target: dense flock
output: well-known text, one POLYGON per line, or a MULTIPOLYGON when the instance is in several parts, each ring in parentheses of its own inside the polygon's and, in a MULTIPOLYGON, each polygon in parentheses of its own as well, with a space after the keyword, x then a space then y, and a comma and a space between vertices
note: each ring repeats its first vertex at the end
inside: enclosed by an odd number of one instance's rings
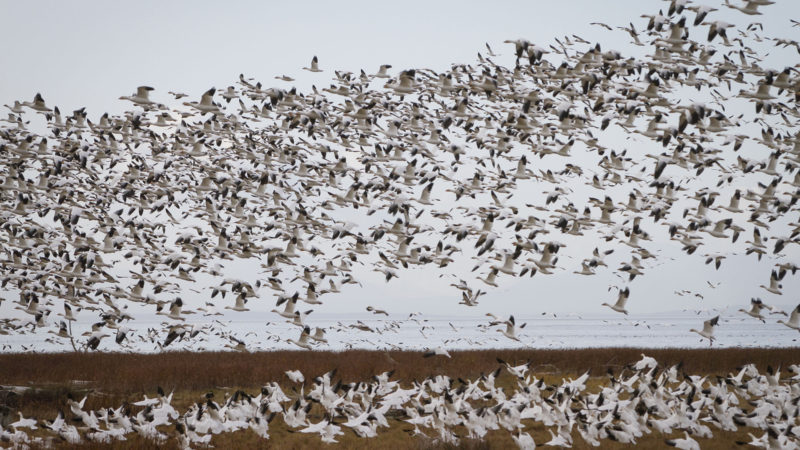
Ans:
MULTIPOLYGON (((305 92, 284 86, 293 79, 284 75, 267 84, 240 74, 237 84, 197 96, 143 86, 119 98, 131 106, 119 116, 86 110, 62 111, 38 93, 31 101, 13 101, 0 129, 0 334, 47 333, 66 350, 123 349, 134 335, 166 350, 174 341, 188 343, 209 332, 224 334, 232 349, 269 348, 255 338, 201 325, 223 311, 242 313, 274 307, 277 315, 299 326, 291 341, 303 349, 326 344, 325 330, 314 326, 314 309, 375 271, 389 283, 402 283, 407 270, 424 268, 452 281, 452 307, 472 308, 513 277, 546 277, 559 274, 606 277, 611 286, 604 305, 623 315, 635 310, 648 296, 630 287, 669 257, 698 258, 719 271, 730 257, 747 255, 753 285, 761 285, 762 298, 736 299, 754 320, 781 322, 789 333, 800 329, 800 310, 778 311, 773 304, 785 301, 783 284, 797 273, 800 182, 800 135, 797 128, 800 85, 795 59, 773 68, 760 65, 765 47, 794 58, 799 42, 771 34, 757 18, 770 14, 770 0, 704 5, 688 0, 672 0, 661 10, 618 28, 597 22, 594 26, 629 35, 640 56, 629 56, 571 33, 547 44, 518 39, 481 50, 476 61, 439 72, 422 68, 401 70, 386 63, 374 72, 337 72, 315 57, 305 69, 320 77, 333 76, 330 86, 305 92), (141 329, 135 319, 145 313, 164 319, 160 327, 141 329), (95 325, 83 336, 73 334, 71 323, 80 318, 95 325), (735 25, 715 18, 728 9, 737 9, 735 25)), ((504 314, 489 323, 512 343, 522 326, 504 314)), ((710 311, 694 331, 711 343, 720 317, 710 311)), ((382 315, 393 306, 377 304, 367 310, 382 315)))
POLYGON ((370 440, 393 426, 402 426, 406 434, 434 445, 459 445, 464 440, 481 440, 494 431, 509 433, 520 449, 533 449, 538 445, 570 448, 578 439, 595 448, 610 440, 634 445, 645 434, 660 433, 667 445, 689 450, 699 449, 701 441, 714 438, 715 432, 747 430, 749 439, 736 444, 771 449, 797 449, 800 436, 798 398, 800 394, 800 366, 793 365, 781 379, 781 367, 762 373, 753 365, 746 365, 725 377, 711 377, 686 374, 679 365, 662 368, 655 359, 645 355, 619 372, 591 378, 589 372, 551 384, 535 376, 529 363, 513 364, 500 360, 497 370, 473 380, 437 375, 410 383, 392 379, 392 372, 379 373, 368 380, 346 383, 336 377, 336 370, 308 379, 298 370, 285 371, 287 379, 267 382, 257 394, 241 391, 225 392, 222 399, 210 391, 182 411, 172 406, 173 395, 158 388, 157 395, 122 405, 91 410, 84 407, 86 399, 68 398, 69 411, 61 411, 50 421, 21 415, 6 430, 0 429, 0 441, 9 444, 46 446, 58 441, 75 445, 88 442, 113 443, 136 435, 163 445, 174 438, 182 448, 209 446, 214 435, 251 430, 261 438, 270 439, 270 426, 285 426, 294 432, 318 435, 322 443, 337 443, 346 432, 370 440), (497 384, 500 376, 514 381, 506 389, 497 384), (293 386, 291 391, 283 392, 287 382, 293 386))

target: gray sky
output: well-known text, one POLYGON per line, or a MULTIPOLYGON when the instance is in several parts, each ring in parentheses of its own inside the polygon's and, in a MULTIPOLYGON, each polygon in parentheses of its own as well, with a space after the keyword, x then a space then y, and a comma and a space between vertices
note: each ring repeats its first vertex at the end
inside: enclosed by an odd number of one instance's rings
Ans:
MULTIPOLYGON (((143 84, 155 87, 154 97, 166 98, 168 90, 179 90, 195 96, 212 87, 231 86, 242 72, 268 85, 290 86, 272 78, 283 73, 297 78, 296 86, 306 88, 313 82, 320 88, 329 84, 333 69, 374 72, 380 64, 391 64, 398 70, 420 66, 442 71, 454 63, 472 63, 487 41, 497 53, 511 54, 511 46, 501 41, 523 37, 542 46, 553 43, 553 37, 575 34, 614 49, 630 48, 625 32, 610 32, 588 23, 598 21, 621 27, 632 21, 641 29, 640 15, 668 8, 668 2, 651 0, 491 2, 467 1, 410 1, 385 3, 369 1, 308 2, 264 2, 154 1, 120 2, 92 1, 0 1, 0 45, 5 63, 0 75, 0 99, 4 103, 19 99, 29 100, 39 91, 47 101, 67 111, 86 106, 90 114, 117 113, 128 105, 116 99, 143 84), (311 74, 301 70, 316 54, 325 73, 311 74)), ((769 6, 769 16, 747 16, 726 8, 713 13, 715 18, 738 24, 764 20, 769 34, 795 38, 788 19, 800 17, 800 3, 781 1, 769 6)))
MULTIPOLYGON (((668 2, 651 0, 619 1, 507 2, 425 1, 383 2, 264 2, 144 1, 125 3, 101 1, 0 1, 0 45, 5 63, 0 71, 0 101, 29 100, 39 91, 50 105, 57 105, 65 112, 86 106, 92 121, 105 111, 117 114, 131 106, 117 97, 131 94, 139 84, 154 86, 153 98, 162 101, 169 99, 167 91, 182 91, 195 98, 212 86, 219 88, 234 84, 240 72, 269 86, 308 88, 314 83, 319 89, 330 84, 334 69, 375 72, 380 64, 393 64, 393 73, 408 68, 448 69, 451 63, 473 63, 487 41, 502 57, 497 59, 508 67, 513 47, 501 41, 523 37, 544 47, 553 42, 553 38, 573 34, 638 57, 623 31, 610 32, 588 23, 595 21, 622 26, 632 21, 641 30, 641 14, 667 10, 668 2), (313 75, 301 69, 317 54, 323 73, 313 75), (291 84, 272 78, 282 73, 298 79, 291 84)), ((567 271, 548 277, 538 276, 529 280, 503 278, 500 289, 491 290, 477 309, 455 308, 459 293, 447 285, 454 280, 442 280, 423 269, 406 273, 388 285, 368 271, 363 275, 364 289, 349 288, 342 294, 326 297, 322 311, 334 311, 346 304, 359 311, 367 304, 379 304, 393 311, 423 310, 433 313, 455 311, 472 314, 485 312, 601 310, 600 302, 614 300, 615 293, 607 291, 609 284, 623 284, 613 276, 578 277, 567 271)), ((630 309, 642 312, 747 303, 750 296, 770 297, 757 284, 768 283, 770 262, 761 263, 755 276, 750 256, 729 258, 719 272, 708 268, 699 257, 668 259, 681 256, 679 248, 642 279, 631 282, 632 298, 630 309), (673 290, 703 291, 706 300, 674 297, 673 290), (705 281, 722 282, 719 288, 710 290, 705 281)), ((769 36, 798 37, 787 19, 800 17, 800 2, 784 0, 768 7, 766 16, 749 17, 723 7, 713 17, 740 25, 761 20, 769 36)), ((786 295, 768 302, 788 304, 797 303, 798 278, 789 276, 783 282, 786 295)), ((779 69, 797 61, 797 54, 775 52, 762 65, 779 69)), ((663 233, 662 227, 649 224, 650 233, 663 233)), ((790 249, 789 258, 799 263, 797 250, 790 249)), ((704 42, 705 36, 691 36, 704 42)), ((685 13, 691 21, 695 13, 685 13)))

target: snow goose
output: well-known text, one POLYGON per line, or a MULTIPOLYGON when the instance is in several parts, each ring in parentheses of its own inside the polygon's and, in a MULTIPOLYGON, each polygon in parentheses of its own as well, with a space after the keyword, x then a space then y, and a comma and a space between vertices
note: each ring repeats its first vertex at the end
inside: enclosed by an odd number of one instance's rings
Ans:
POLYGON ((741 308, 737 311, 743 312, 748 315, 764 322, 766 321, 761 313, 762 309, 766 309, 766 307, 763 303, 760 298, 751 298, 751 306, 750 310, 746 310, 741 308))
POLYGON ((389 82, 384 85, 384 88, 391 89, 398 95, 402 96, 413 93, 419 87, 415 80, 415 70, 411 69, 412 70, 407 70, 400 73, 396 82, 389 82))
POLYGON ((312 310, 307 310, 304 312, 296 311, 291 321, 285 321, 294 325, 299 326, 301 329, 306 327, 305 321, 308 316, 314 311, 312 310))
POLYGON ((690 437, 689 433, 686 431, 684 431, 685 438, 675 439, 666 439, 665 442, 668 445, 683 450, 700 450, 701 447, 697 441, 690 437))
POLYGON ((379 67, 379 68, 378 72, 371 77, 378 78, 388 78, 390 77, 387 72, 387 69, 392 68, 392 66, 388 64, 384 64, 379 67))
POLYGON ((291 297, 280 296, 276 304, 276 307, 280 305, 285 302, 286 304, 283 310, 272 309, 271 312, 274 312, 285 318, 289 319, 293 319, 295 315, 295 305, 300 294, 296 293, 291 297))
POLYGON ((84 348, 89 348, 96 351, 102 339, 111 335, 101 331, 97 331, 92 333, 89 339, 85 344, 84 348))
POLYGON ((439 346, 435 348, 436 349, 426 351, 423 355, 423 357, 428 358, 434 356, 446 356, 447 358, 451 358, 451 356, 447 350, 440 346, 439 346))
POLYGON ((37 424, 37 420, 30 418, 26 419, 23 415, 22 412, 18 412, 20 419, 10 424, 9 426, 15 428, 15 430, 19 428, 29 428, 30 430, 34 430, 38 429, 37 424))
POLYGON ((203 113, 219 113, 221 112, 219 108, 213 101, 213 97, 216 89, 212 87, 201 96, 201 102, 184 102, 183 104, 191 107, 203 113))
MULTIPOLYGON (((517 329, 513 315, 511 315, 508 320, 504 322, 506 329, 502 329, 496 330, 501 333, 508 338, 516 341, 520 342, 520 340, 516 335, 516 331, 517 329)), ((524 323, 518 328, 521 329, 527 325, 524 323)))
POLYGON ((782 285, 778 282, 782 279, 782 275, 779 275, 774 269, 771 273, 769 286, 762 285, 758 286, 764 289, 773 294, 782 295, 782 290, 781 292, 782 285))
POLYGON ((309 337, 313 340, 319 343, 326 343, 329 341, 324 337, 325 333, 325 329, 318 327, 315 330, 314 334, 310 335, 309 337))
POLYGON ((225 306, 224 309, 230 309, 234 311, 242 312, 245 311, 249 311, 249 307, 248 309, 245 305, 247 301, 246 297, 244 293, 238 295, 235 302, 235 306, 225 306))
POLYGON ((294 339, 288 339, 287 342, 291 343, 307 350, 311 350, 311 345, 309 342, 310 333, 310 329, 307 325, 302 331, 299 340, 295 341, 294 339))
POLYGON ((59 325, 59 331, 57 332, 51 331, 53 330, 48 330, 48 332, 62 338, 70 338, 71 336, 68 330, 67 324, 65 321, 61 321, 59 325))
POLYGON ((719 320, 719 316, 714 317, 714 318, 704 321, 704 325, 702 330, 698 330, 693 328, 688 331, 697 333, 704 338, 709 339, 709 345, 711 346, 715 338, 713 335, 714 327, 717 326, 719 320))
POLYGON ((762 2, 756 1, 747 1, 744 6, 739 6, 731 4, 729 0, 725 0, 724 4, 728 7, 734 9, 738 10, 745 14, 750 15, 761 15, 762 13, 758 11, 758 6, 766 4, 762 2))
POLYGON ((786 326, 793 329, 800 331, 800 303, 798 306, 792 310, 791 314, 788 321, 779 320, 776 322, 786 326))
POLYGON ((169 310, 168 314, 163 312, 163 304, 160 303, 157 307, 156 315, 163 315, 169 317, 170 319, 183 321, 185 318, 181 316, 182 312, 182 307, 183 303, 181 298, 177 297, 174 301, 170 303, 169 310))
POLYGON ((390 315, 386 311, 381 309, 377 309, 371 306, 367 306, 366 309, 367 311, 371 312, 376 315, 378 315, 382 314, 386 316, 390 315))
POLYGON ((229 348, 235 351, 242 352, 247 352, 248 350, 246 346, 245 342, 233 336, 228 336, 228 338, 231 342, 224 345, 225 348, 229 348))
POLYGON ((311 61, 310 67, 303 67, 303 70, 306 70, 312 72, 322 72, 318 65, 318 60, 317 56, 313 56, 312 60, 311 61))
POLYGON ((127 100, 132 102, 138 105, 151 105, 156 103, 149 99, 149 92, 155 89, 148 86, 138 86, 136 93, 130 96, 122 96, 118 98, 121 100, 127 100))
POLYGON ((606 306, 610 308, 614 311, 624 313, 625 315, 629 314, 625 308, 627 302, 630 294, 629 288, 626 287, 625 289, 619 291, 618 297, 616 303, 613 305, 606 303, 602 303, 601 307, 602 306, 606 306))
POLYGON ((38 112, 51 112, 52 110, 46 106, 43 98, 40 93, 37 93, 34 98, 33 102, 23 102, 22 105, 30 108, 38 112))
POLYGON ((557 435, 553 433, 552 429, 547 429, 551 437, 551 440, 545 443, 544 446, 567 447, 572 447, 572 438, 570 434, 563 427, 559 426, 557 435))
POLYGON ((512 438, 519 448, 521 450, 532 450, 536 448, 536 445, 534 440, 529 433, 523 433, 522 429, 518 429, 516 435, 512 435, 512 438))
POLYGON ((284 372, 290 380, 295 383, 304 383, 304 377, 302 373, 298 370, 288 370, 284 372))
POLYGON ((641 353, 642 359, 635 363, 633 367, 634 369, 639 371, 647 369, 651 369, 657 367, 658 364, 655 358, 646 356, 644 353, 641 353))
POLYGON ((512 366, 501 358, 496 358, 497 362, 501 364, 505 365, 508 372, 519 379, 523 379, 528 371, 530 367, 530 361, 520 365, 516 366, 512 366))
POLYGON ((498 287, 498 285, 496 281, 496 277, 498 272, 498 268, 493 268, 489 274, 484 278, 480 277, 476 277, 485 283, 490 286, 497 287, 498 287))

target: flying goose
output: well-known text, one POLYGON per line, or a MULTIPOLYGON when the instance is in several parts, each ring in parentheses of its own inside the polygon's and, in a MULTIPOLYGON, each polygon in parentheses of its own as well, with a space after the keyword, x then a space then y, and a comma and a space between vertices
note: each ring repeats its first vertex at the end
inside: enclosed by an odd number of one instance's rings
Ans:
POLYGON ((89 348, 96 351, 102 339, 111 335, 101 331, 96 331, 92 333, 89 339, 84 346, 84 348, 89 348))
POLYGON ((183 104, 191 107, 203 113, 219 113, 221 112, 219 108, 213 101, 213 97, 216 89, 212 87, 201 96, 200 102, 184 102, 183 104))
POLYGON ((318 65, 318 60, 317 56, 313 56, 312 60, 311 61, 310 67, 303 67, 303 70, 306 70, 312 72, 322 72, 318 65))
POLYGON ((149 99, 149 92, 155 89, 148 86, 138 86, 135 94, 130 96, 122 96, 118 98, 121 100, 127 100, 139 105, 151 105, 156 103, 149 99))
POLYGON ((709 345, 711 346, 715 338, 713 335, 714 327, 717 326, 719 320, 719 316, 714 317, 714 318, 704 321, 704 325, 702 330, 690 329, 689 331, 697 333, 702 337, 709 340, 709 345))
POLYGON ((291 381, 295 383, 304 383, 304 377, 302 373, 298 370, 288 370, 284 372, 291 381))
POLYGON ((387 64, 382 64, 379 68, 378 72, 373 75, 372 76, 372 77, 377 78, 388 78, 390 77, 387 72, 388 68, 392 68, 392 66, 387 64))
POLYGON ((307 325, 301 332, 300 338, 296 341, 293 339, 287 339, 287 342, 297 345, 297 346, 308 350, 312 349, 311 345, 308 341, 310 336, 310 329, 307 325))
POLYGON ((156 314, 160 315, 164 315, 174 320, 180 320, 184 322, 185 318, 181 316, 182 312, 183 301, 180 297, 176 297, 176 299, 170 303, 169 310, 168 314, 163 312, 163 304, 161 303, 158 304, 156 314))
POLYGON ((771 273, 769 286, 762 285, 758 286, 775 295, 782 295, 782 290, 781 292, 782 285, 780 281, 786 273, 782 271, 780 275, 774 269, 771 273))
POLYGON ((795 309, 793 309, 788 321, 779 320, 776 322, 786 326, 793 329, 800 331, 800 303, 795 309))
POLYGON ((318 327, 315 330, 314 334, 308 336, 311 338, 311 339, 319 343, 326 343, 329 341, 324 337, 325 333, 325 329, 318 327))
POLYGON ((630 291, 628 287, 624 289, 619 290, 618 296, 617 300, 614 305, 606 303, 602 303, 601 307, 602 306, 606 306, 612 309, 613 311, 620 312, 626 315, 629 314, 625 308, 627 302, 630 294, 630 291))
POLYGON ((367 311, 371 312, 376 315, 378 315, 382 314, 386 316, 390 315, 386 311, 381 309, 377 309, 371 306, 367 306, 366 309, 367 311))
POLYGON ((451 356, 444 347, 439 346, 435 348, 436 349, 426 351, 423 355, 423 357, 428 358, 434 356, 446 356, 447 358, 451 358, 451 356))
POLYGON ((731 4, 729 0, 724 0, 724 5, 730 8, 738 10, 745 14, 750 15, 761 15, 762 13, 758 11, 758 6, 765 3, 754 1, 746 1, 745 6, 739 6, 731 4))
POLYGON ((271 312, 274 312, 285 318, 289 319, 293 319, 295 315, 295 311, 294 309, 298 298, 298 294, 296 293, 291 297, 287 297, 281 296, 277 302, 276 307, 281 305, 282 303, 286 303, 283 310, 272 309, 271 312))
MULTIPOLYGON (((245 293, 242 293, 237 296, 235 301, 235 305, 233 306, 226 305, 224 308, 226 309, 230 309, 234 311, 242 312, 245 311, 249 311, 249 307, 248 309, 245 305, 247 301, 245 293)), ((287 306, 288 308, 288 303, 287 306)))
MULTIPOLYGON (((508 320, 504 322, 506 329, 502 329, 496 330, 501 333, 508 338, 520 342, 520 339, 517 337, 516 332, 517 329, 513 315, 511 315, 508 320)), ((517 328, 521 329, 524 328, 528 323, 524 323, 517 328)))
POLYGON ((760 320, 765 323, 766 322, 764 317, 761 313, 762 310, 767 308, 763 303, 760 298, 751 298, 751 308, 748 310, 741 308, 737 311, 743 312, 748 315, 755 318, 760 320))
POLYGON ((43 98, 40 93, 37 93, 34 98, 33 102, 24 102, 20 105, 26 106, 38 112, 51 112, 52 110, 46 106, 43 98))

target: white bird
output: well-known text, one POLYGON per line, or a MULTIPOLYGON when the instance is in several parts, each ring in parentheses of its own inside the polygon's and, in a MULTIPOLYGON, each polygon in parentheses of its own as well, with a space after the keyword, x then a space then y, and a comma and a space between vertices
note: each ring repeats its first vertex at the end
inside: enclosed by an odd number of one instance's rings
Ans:
POLYGON ((714 318, 704 321, 704 325, 702 330, 692 329, 688 330, 697 333, 704 338, 709 339, 709 345, 711 346, 715 337, 713 336, 714 328, 718 324, 719 316, 714 317, 714 318))
POLYGON ((212 87, 201 96, 201 102, 184 102, 183 104, 191 107, 203 113, 219 113, 221 112, 219 108, 213 101, 213 97, 216 90, 212 87))
POLYGON ((371 306, 367 306, 366 309, 367 311, 372 312, 372 313, 377 315, 382 314, 386 316, 390 315, 385 310, 377 309, 371 306))
POLYGON ((771 273, 769 286, 762 285, 758 286, 775 295, 782 295, 782 290, 781 292, 782 284, 779 283, 781 279, 774 269, 771 273))
POLYGON ((130 96, 122 96, 118 98, 121 100, 127 100, 139 105, 151 105, 155 103, 155 102, 149 99, 149 92, 155 89, 148 86, 138 86, 135 94, 130 96))
POLYGON ((439 346, 435 348, 436 349, 426 351, 422 356, 426 358, 434 356, 446 356, 447 358, 451 358, 451 356, 447 350, 440 346, 439 346))
POLYGON ((52 110, 46 106, 43 98, 40 93, 37 93, 34 98, 34 102, 23 102, 22 105, 33 109, 38 112, 51 112, 52 110))
POLYGON ((388 78, 390 77, 387 72, 387 69, 391 68, 393 66, 386 64, 384 64, 379 67, 379 69, 377 73, 373 75, 373 77, 378 78, 388 78))
POLYGON ((678 439, 666 439, 665 443, 670 446, 675 447, 682 450, 700 450, 701 448, 698 442, 692 438, 690 436, 688 432, 684 430, 685 437, 678 439))
POLYGON ((738 10, 745 14, 750 15, 761 15, 762 13, 758 11, 758 7, 760 3, 756 1, 747 1, 744 7, 741 6, 733 5, 728 1, 730 0, 725 0, 725 6, 734 9, 738 10))
POLYGON ((627 302, 630 294, 629 288, 626 287, 625 289, 619 290, 618 297, 616 303, 613 305, 606 303, 602 303, 601 307, 602 306, 606 306, 617 312, 625 313, 625 315, 629 314, 625 308, 627 302))
POLYGON ((241 312, 250 310, 245 305, 246 301, 245 294, 243 293, 238 295, 235 301, 235 305, 231 307, 226 305, 224 308, 229 309, 235 311, 241 312))
POLYGON ((321 343, 326 343, 329 341, 324 337, 325 333, 325 329, 318 327, 315 330, 314 334, 310 335, 310 338, 315 341, 321 343))
POLYGON ((10 426, 16 429, 19 428, 28 428, 32 430, 36 430, 38 428, 36 419, 27 418, 29 419, 24 418, 22 412, 18 412, 20 419, 10 424, 10 426))
POLYGON ((287 339, 287 342, 297 345, 299 347, 309 350, 312 348, 310 343, 308 342, 310 334, 310 329, 307 325, 302 331, 299 340, 296 341, 292 339, 287 339))
POLYGON ((633 367, 635 370, 642 371, 642 370, 655 368, 658 364, 655 358, 649 357, 642 353, 642 359, 635 363, 633 367))
POLYGON ((295 383, 303 383, 304 381, 304 377, 302 373, 298 370, 287 370, 289 371, 285 371, 285 373, 290 380, 295 383))
POLYGON ((793 329, 800 331, 800 303, 795 309, 793 309, 788 321, 779 320, 776 322, 786 326, 793 329))
POLYGON ((767 309, 760 298, 751 298, 751 308, 748 310, 741 308, 738 311, 742 312, 760 320, 765 323, 765 319, 761 312, 763 309, 767 309))
POLYGON ((313 56, 312 60, 311 61, 310 67, 303 67, 303 70, 306 70, 312 72, 322 72, 318 65, 318 60, 317 56, 313 56))
POLYGON ((271 312, 274 312, 285 318, 289 319, 293 319, 295 316, 295 307, 298 296, 296 293, 293 297, 280 297, 275 306, 279 306, 285 302, 286 304, 283 310, 272 309, 271 312))
POLYGON ((517 435, 512 435, 512 438, 519 448, 521 450, 532 450, 536 448, 536 445, 534 440, 529 433, 523 433, 521 428, 517 430, 517 435))
MULTIPOLYGON (((496 331, 501 333, 508 338, 519 342, 520 341, 516 334, 517 326, 516 328, 515 321, 513 315, 511 315, 508 320, 504 322, 506 326, 505 330, 501 329, 496 331)), ((523 323, 519 328, 520 329, 524 328, 527 323, 523 323)))
POLYGON ((93 350, 97 349, 102 339, 106 337, 110 337, 110 334, 100 331, 96 331, 91 334, 89 339, 85 345, 85 347, 93 350))

